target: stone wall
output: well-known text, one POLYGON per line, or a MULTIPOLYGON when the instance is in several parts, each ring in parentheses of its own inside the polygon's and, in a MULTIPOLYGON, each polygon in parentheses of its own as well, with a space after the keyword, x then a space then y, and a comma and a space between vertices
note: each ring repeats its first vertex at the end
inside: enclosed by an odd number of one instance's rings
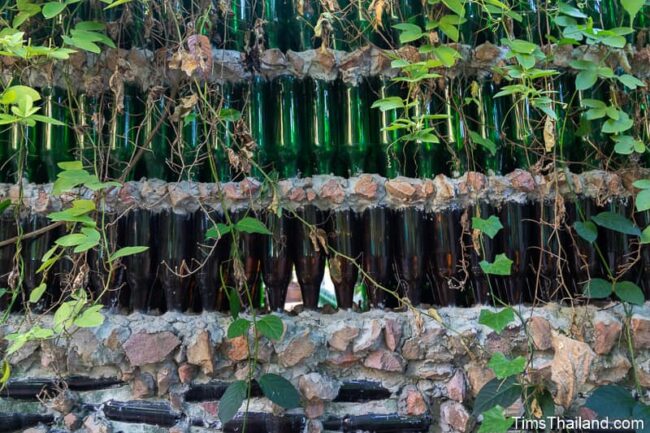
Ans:
MULTIPOLYGON (((593 412, 581 407, 585 396, 595 386, 610 383, 631 384, 631 360, 624 335, 623 312, 619 305, 565 307, 554 304, 541 308, 516 307, 526 323, 514 322, 499 335, 477 322, 481 308, 444 308, 430 313, 436 320, 422 313, 387 311, 283 314, 284 334, 280 341, 259 340, 257 373, 277 373, 290 380, 301 392, 303 407, 286 412, 253 390, 250 421, 263 420, 249 431, 288 432, 367 429, 378 416, 383 426, 410 425, 393 431, 468 432, 477 428, 471 413, 474 399, 482 385, 493 377, 487 363, 493 353, 532 356, 527 375, 534 381, 545 381, 552 390, 558 411, 568 416, 593 416, 593 412)), ((108 314, 105 323, 97 329, 80 329, 59 340, 28 344, 10 357, 13 379, 0 400, 0 417, 11 413, 53 415, 41 419, 52 426, 34 426, 29 431, 145 432, 218 430, 241 431, 241 417, 223 427, 217 420, 218 400, 228 382, 248 376, 250 348, 243 337, 228 339, 225 332, 232 319, 224 314, 185 315, 168 312, 161 316, 108 314), (145 405, 151 416, 142 423, 124 423, 133 404, 145 405), (104 378, 97 384, 88 378, 104 378)), ((641 386, 650 388, 650 304, 635 309, 630 325, 641 386)), ((30 325, 16 315, 0 331, 0 336, 30 325)), ((521 404, 516 403, 507 410, 512 414, 521 413, 521 404)))

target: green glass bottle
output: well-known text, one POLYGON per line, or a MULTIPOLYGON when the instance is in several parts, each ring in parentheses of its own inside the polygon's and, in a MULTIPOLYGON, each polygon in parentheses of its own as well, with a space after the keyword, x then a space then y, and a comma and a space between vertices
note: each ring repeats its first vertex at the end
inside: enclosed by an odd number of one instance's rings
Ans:
MULTIPOLYGON (((444 150, 442 142, 436 142, 431 140, 427 141, 421 141, 417 143, 417 163, 416 176, 421 179, 428 178, 432 178, 444 171, 444 150)), ((415 115, 424 117, 423 124, 425 128, 433 128, 430 134, 437 137, 438 136, 436 127, 437 119, 431 118, 427 118, 427 116, 441 115, 444 110, 444 105, 434 97, 429 99, 419 98, 417 107, 418 111, 415 115)))
POLYGON ((224 18, 226 24, 225 45, 226 49, 244 52, 250 41, 250 32, 253 26, 255 17, 253 3, 248 0, 232 0, 230 3, 231 9, 224 18))
POLYGON ((505 120, 505 113, 507 112, 506 99, 493 97, 498 93, 499 89, 492 79, 488 78, 478 89, 478 95, 477 95, 479 111, 479 130, 477 131, 483 139, 489 140, 495 147, 494 152, 484 146, 480 147, 479 155, 481 160, 479 166, 485 173, 502 174, 506 165, 504 147, 504 135, 503 128, 505 120))
POLYGON ((482 7, 480 3, 475 1, 464 1, 465 15, 465 21, 460 25, 459 30, 460 35, 459 42, 474 47, 487 41, 489 32, 485 27, 487 23, 483 13, 482 7))
POLYGON ((277 48, 284 52, 288 49, 288 41, 282 29, 286 23, 286 15, 285 10, 287 7, 287 0, 264 0, 263 16, 265 23, 264 29, 265 39, 265 48, 277 48))
POLYGON ((464 96, 463 81, 459 79, 446 80, 444 91, 446 106, 445 106, 447 118, 444 138, 446 142, 447 148, 451 155, 451 162, 448 168, 448 174, 454 177, 460 176, 470 168, 473 158, 472 153, 472 149, 468 142, 467 126, 463 108, 464 102, 464 96))
POLYGON ((506 158, 514 164, 507 171, 511 171, 517 168, 527 169, 537 162, 537 156, 535 147, 537 146, 535 131, 533 127, 533 110, 529 98, 522 98, 515 96, 511 99, 512 105, 508 112, 508 121, 509 125, 508 132, 509 145, 506 150, 508 154, 506 158))
POLYGON ((551 19, 544 14, 541 14, 538 7, 537 0, 517 0, 513 6, 513 10, 522 16, 522 21, 513 21, 513 30, 515 38, 522 40, 529 41, 539 45, 544 40, 546 40, 546 35, 542 33, 541 28, 546 28, 546 26, 540 27, 540 20, 551 19))
POLYGON ((0 128, 0 183, 11 182, 13 181, 11 174, 11 160, 12 156, 10 152, 11 148, 11 125, 2 125, 0 128))
MULTIPOLYGON (((270 88, 269 83, 262 77, 255 74, 248 85, 247 94, 247 100, 245 104, 245 116, 247 125, 251 135, 257 146, 257 155, 256 160, 262 170, 266 172, 273 168, 273 158, 275 154, 271 137, 271 129, 264 120, 267 116, 269 105, 269 96, 270 88)), ((259 178, 262 177, 255 167, 253 167, 253 175, 259 178)))
POLYGON ((102 134, 101 128, 103 121, 100 117, 99 99, 84 93, 78 96, 77 104, 78 106, 76 111, 75 130, 76 150, 77 154, 75 158, 82 161, 85 166, 90 165, 95 169, 99 159, 98 151, 101 145, 100 141, 102 134))
POLYGON ((619 0, 586 0, 584 4, 585 6, 585 13, 591 17, 594 21, 594 26, 603 29, 610 29, 627 25, 628 16, 620 6, 619 0))
POLYGON ((320 2, 317 0, 288 0, 291 8, 288 24, 288 29, 291 39, 289 45, 289 49, 296 51, 302 51, 317 47, 314 33, 314 29, 317 23, 320 13, 320 2))
POLYGON ((583 101, 587 99, 593 99, 608 103, 608 88, 603 82, 599 81, 591 89, 578 91, 578 96, 579 104, 582 110, 579 119, 579 125, 576 134, 581 142, 577 145, 579 154, 584 156, 579 160, 583 162, 583 172, 595 168, 604 168, 614 147, 610 145, 611 141, 607 135, 602 133, 603 119, 590 120, 587 116, 587 109, 583 101))
MULTIPOLYGON (((141 102, 138 97, 136 89, 132 87, 125 87, 122 104, 124 104, 120 112, 114 102, 113 111, 111 115, 109 134, 108 138, 111 158, 111 164, 109 172, 111 177, 117 179, 121 177, 137 149, 137 133, 142 117, 143 110, 141 102)), ((135 177, 135 170, 131 168, 125 180, 133 180, 135 177)))
POLYGON ((300 115, 298 109, 298 103, 300 96, 300 81, 294 77, 289 75, 284 75, 274 80, 272 84, 271 94, 276 98, 272 113, 275 120, 273 126, 273 141, 272 148, 275 153, 274 162, 274 167, 282 179, 294 177, 298 174, 298 164, 297 160, 302 139, 300 127, 300 115))
POLYGON ((43 122, 38 124, 40 131, 40 153, 43 165, 46 171, 48 181, 52 182, 56 180, 56 176, 60 169, 57 164, 60 162, 73 160, 72 143, 69 126, 71 122, 70 115, 70 111, 68 107, 67 92, 63 89, 57 87, 53 88, 45 88, 42 93, 43 99, 43 103, 42 114, 63 123, 63 126, 43 122))
POLYGON ((191 112, 181 119, 179 127, 180 135, 179 140, 180 152, 182 159, 180 166, 180 180, 185 180, 197 182, 202 182, 206 180, 206 147, 204 142, 204 124, 200 110, 197 106, 194 106, 191 112))
POLYGON ((22 178, 33 183, 43 183, 47 181, 44 170, 42 166, 39 154, 37 135, 37 130, 35 126, 30 126, 19 123, 13 123, 11 130, 11 146, 13 177, 14 182, 19 182, 22 178))
POLYGON ((570 169, 575 172, 582 172, 584 166, 588 166, 590 162, 581 146, 578 145, 579 142, 576 136, 576 130, 578 126, 577 110, 576 109, 577 96, 573 82, 573 78, 564 75, 554 79, 550 82, 554 100, 557 102, 554 105, 554 110, 557 116, 556 129, 556 146, 562 161, 566 161, 569 165, 570 169))
POLYGON ((233 122, 229 121, 228 111, 234 108, 235 99, 236 99, 234 87, 228 83, 221 86, 220 100, 216 106, 221 106, 221 113, 226 115, 221 118, 216 126, 216 132, 213 136, 213 141, 212 150, 216 167, 217 180, 221 182, 226 182, 235 178, 237 174, 235 167, 231 167, 228 157, 228 149, 235 150, 234 127, 233 122))
POLYGON ((171 131, 170 125, 166 119, 154 133, 154 130, 164 115, 168 103, 164 95, 157 95, 152 93, 148 96, 144 121, 139 136, 141 146, 147 145, 147 151, 143 154, 143 158, 146 174, 149 179, 158 179, 167 181, 171 180, 168 161, 171 157, 170 139, 171 131))
MULTIPOLYGON (((401 116, 400 110, 392 110, 382 111, 376 108, 372 110, 374 123, 373 132, 376 136, 373 140, 372 151, 377 169, 377 171, 380 175, 392 178, 405 174, 404 162, 400 157, 403 143, 400 139, 400 131, 396 130, 387 130, 393 122, 401 116)), ((386 78, 381 78, 378 82, 378 86, 377 99, 383 99, 389 97, 397 96, 402 97, 402 93, 398 83, 391 83, 390 79, 386 78)))
POLYGON ((313 147, 310 155, 304 155, 309 158, 301 167, 302 173, 307 176, 314 174, 331 174, 336 166, 336 152, 335 145, 337 140, 335 136, 336 130, 332 127, 338 123, 336 118, 337 110, 335 87, 333 83, 317 79, 309 79, 306 81, 308 93, 307 99, 308 105, 309 142, 313 147))
POLYGON ((369 154, 369 123, 366 93, 364 87, 360 84, 356 86, 351 86, 341 83, 340 88, 342 111, 343 116, 341 126, 343 132, 338 150, 340 157, 340 169, 335 174, 345 177, 353 176, 363 172, 371 172, 376 171, 369 154))

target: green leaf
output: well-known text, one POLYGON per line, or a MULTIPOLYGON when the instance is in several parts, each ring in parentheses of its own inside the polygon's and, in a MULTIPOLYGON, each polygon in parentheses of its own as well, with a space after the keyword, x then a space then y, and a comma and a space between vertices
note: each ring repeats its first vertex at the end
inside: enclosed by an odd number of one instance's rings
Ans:
POLYGON ((83 170, 83 165, 82 161, 78 161, 74 160, 76 161, 68 161, 56 163, 58 167, 65 171, 74 171, 83 170))
POLYGON ((580 18, 584 19, 588 18, 588 16, 575 7, 570 5, 563 2, 558 2, 558 6, 559 10, 562 14, 576 18, 580 18))
POLYGON ((509 45, 512 50, 518 53, 523 54, 533 54, 538 48, 536 44, 527 41, 516 39, 509 41, 509 45))
POLYGON ((650 179, 642 179, 634 182, 633 181, 633 185, 635 188, 642 189, 650 189, 650 179))
POLYGON ((79 245, 83 243, 88 238, 84 235, 79 233, 74 233, 72 234, 65 235, 55 241, 55 245, 56 244, 63 247, 70 247, 79 245))
POLYGON ((640 243, 643 244, 649 244, 650 242, 650 225, 644 229, 641 235, 640 243))
POLYGON ((501 406, 498 405, 488 410, 483 413, 483 420, 477 433, 506 433, 511 428, 514 423, 514 418, 506 418, 504 409, 501 406))
POLYGON ((111 256, 111 260, 114 260, 123 257, 138 254, 148 250, 150 248, 147 246, 131 246, 129 247, 124 247, 114 252, 111 256))
POLYGON ((637 211, 640 212, 650 209, 650 189, 644 189, 637 194, 635 202, 637 211))
POLYGON ((597 74, 595 70, 589 69, 587 70, 583 70, 577 74, 575 84, 576 82, 576 90, 585 90, 590 88, 594 86, 597 80, 597 74))
POLYGON ((473 414, 478 415, 496 406, 507 407, 511 406, 522 394, 522 387, 517 381, 516 377, 512 376, 504 380, 494 378, 488 382, 482 387, 477 396, 474 403, 473 414))
POLYGON ((422 29, 418 26, 414 24, 408 23, 401 23, 391 26, 400 31, 399 37, 400 43, 405 44, 419 39, 423 36, 422 29))
POLYGON ((623 301, 631 304, 638 305, 643 305, 645 301, 643 291, 634 283, 630 281, 621 281, 616 283, 614 287, 614 291, 618 298, 623 301))
POLYGON ((596 225, 590 221, 580 222, 582 221, 576 221, 574 224, 574 228, 576 232, 579 236, 590 244, 594 242, 597 238, 598 234, 596 225))
POLYGON ((441 45, 433 49, 433 53, 442 63, 446 67, 451 67, 455 64, 457 59, 461 57, 458 51, 450 47, 445 45, 441 45))
POLYGON ((241 112, 235 109, 229 108, 224 108, 219 111, 219 116, 223 121, 228 122, 233 122, 239 120, 241 117, 241 112))
POLYGON ((383 98, 376 101, 372 104, 371 108, 379 108, 379 110, 383 112, 400 108, 404 108, 404 101, 401 97, 395 96, 383 98))
POLYGON ((31 303, 35 303, 39 302, 45 292, 47 288, 46 284, 43 282, 31 291, 29 298, 29 302, 31 303))
POLYGON ((623 84, 630 89, 634 90, 638 87, 644 87, 645 83, 644 82, 629 74, 624 74, 616 78, 623 84))
POLYGON ((474 131, 469 131, 470 137, 472 141, 480 145, 490 152, 490 154, 494 156, 496 154, 497 148, 496 144, 491 140, 482 136, 474 131))
POLYGON ((630 419, 637 402, 630 392, 619 385, 605 385, 598 388, 586 399, 585 406, 596 412, 600 418, 608 417, 612 419, 630 419))
POLYGON ((228 298, 229 302, 229 308, 231 315, 233 319, 237 319, 239 314, 241 310, 241 305, 239 297, 237 291, 233 288, 228 289, 230 294, 228 298))
POLYGON ((461 17, 465 17, 465 11, 464 2, 461 2, 461 0, 442 0, 443 3, 452 11, 457 15, 461 17))
POLYGON ((637 420, 643 421, 643 429, 637 429, 635 433, 650 433, 650 407, 639 400, 634 407, 632 413, 632 419, 637 420))
POLYGON ((489 310, 485 309, 481 310, 479 318, 479 324, 486 326, 492 329, 499 335, 508 325, 514 321, 515 317, 514 312, 511 307, 507 307, 497 312, 493 312, 489 310))
POLYGON ((522 373, 525 369, 526 361, 525 357, 519 356, 512 360, 507 359, 504 354, 498 352, 493 355, 488 364, 488 366, 494 371, 496 378, 502 379, 522 373))
POLYGON ((265 396, 274 403, 286 409, 296 408, 300 406, 300 396, 295 388, 287 379, 275 374, 263 374, 257 381, 265 396))
POLYGON ((503 227, 498 217, 492 214, 489 218, 485 219, 478 217, 472 217, 472 229, 478 230, 486 235, 493 240, 494 237, 503 227))
POLYGON ((60 14, 66 7, 66 3, 52 2, 48 2, 43 5, 42 10, 43 15, 46 19, 50 19, 60 14))
POLYGON ((250 327, 251 323, 249 320, 241 318, 235 320, 229 325, 227 333, 227 337, 231 339, 234 338, 245 335, 250 327))
POLYGON ((624 155, 629 155, 635 152, 639 144, 643 144, 642 142, 629 135, 620 135, 611 138, 616 142, 614 150, 616 153, 624 155))
POLYGON ((621 0, 620 3, 629 15, 632 20, 641 9, 646 1, 644 0, 621 0))
POLYGON ((612 283, 603 279, 597 278, 591 278, 585 285, 583 290, 583 294, 588 297, 594 299, 602 299, 610 296, 613 290, 612 283))
POLYGON ((257 233, 266 235, 270 235, 272 234, 264 224, 264 223, 259 220, 255 218, 249 217, 245 217, 235 223, 235 227, 238 231, 248 233, 257 233))
POLYGON ((85 310, 74 320, 74 324, 79 327, 84 328, 88 328, 100 326, 102 325, 105 319, 100 311, 103 306, 101 305, 95 305, 90 307, 85 310))
POLYGON ((247 397, 248 386, 246 382, 241 379, 230 384, 224 393, 220 400, 219 405, 218 417, 222 423, 226 423, 234 418, 242 404, 247 397))
POLYGON ((598 225, 605 228, 625 234, 639 236, 641 233, 638 227, 629 219, 618 213, 606 211, 608 212, 602 212, 592 217, 592 220, 598 225))
POLYGON ((457 26, 448 24, 443 22, 440 22, 440 27, 441 31, 447 35, 452 41, 457 42, 458 42, 459 38, 459 31, 457 26))
POLYGON ((75 26, 76 31, 77 30, 90 31, 101 31, 105 29, 106 28, 105 24, 102 23, 97 21, 81 21, 83 22, 78 22, 75 26))
POLYGON ((0 202, 0 214, 4 213, 5 210, 8 209, 11 204, 11 200, 9 199, 5 199, 1 201, 0 202))
POLYGON ((115 0, 108 6, 104 9, 106 10, 117 7, 118 6, 131 2, 133 0, 115 0))
POLYGON ((206 231, 206 239, 218 239, 227 234, 231 232, 232 226, 221 223, 217 223, 214 227, 211 228, 206 231))
POLYGON ((490 263, 484 260, 482 260, 479 264, 484 273, 491 275, 511 275, 511 268, 513 261, 507 257, 504 253, 500 254, 496 255, 494 262, 490 263))
POLYGON ((618 134, 628 130, 633 127, 633 121, 626 112, 619 111, 619 118, 615 120, 613 119, 609 119, 603 124, 602 128, 602 132, 608 134, 618 134))
POLYGON ((284 330, 284 325, 282 321, 278 316, 272 315, 266 315, 256 322, 255 325, 259 333, 269 339, 274 340, 280 340, 283 334, 284 330))

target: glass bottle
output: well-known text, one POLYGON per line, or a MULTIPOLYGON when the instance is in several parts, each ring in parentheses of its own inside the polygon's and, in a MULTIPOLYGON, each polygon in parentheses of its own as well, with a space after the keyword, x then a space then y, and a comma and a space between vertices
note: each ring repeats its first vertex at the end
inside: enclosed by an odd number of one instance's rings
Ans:
MULTIPOLYGON (((642 274, 641 283, 641 287, 643 290, 647 300, 650 296, 650 245, 641 245, 641 265, 642 269, 641 276, 642 274)), ((640 213, 638 217, 637 217, 641 227, 648 227, 650 224, 650 211, 645 211, 640 213)))
POLYGON ((534 289, 535 298, 530 301, 540 300, 544 303, 561 299, 563 295, 560 290, 561 273, 563 273, 561 257, 563 257, 561 247, 564 238, 563 225, 556 207, 560 205, 553 200, 544 200, 535 204, 535 221, 537 225, 534 229, 534 238, 532 246, 532 262, 535 270, 530 277, 530 287, 534 289))
MULTIPOLYGON (((14 261, 14 257, 16 253, 16 244, 12 244, 0 248, 0 287, 4 288, 8 288, 8 282, 10 274, 13 268, 14 261)), ((6 211, 0 215, 0 242, 13 238, 17 235, 17 229, 14 215, 10 211, 6 211)), ((6 295, 0 297, 0 312, 9 306, 8 305, 11 299, 11 295, 7 293, 6 295)))
POLYGON ((602 133, 603 119, 599 119, 591 120, 587 118, 587 114, 588 109, 584 107, 584 99, 594 99, 608 103, 608 88, 603 82, 599 81, 590 89, 577 92, 582 110, 579 119, 579 125, 576 134, 582 143, 576 145, 577 151, 582 157, 578 160, 582 162, 583 172, 595 168, 604 168, 610 156, 611 146, 609 150, 605 144, 610 142, 610 138, 605 134, 602 133))
POLYGON ((267 304, 271 311, 282 311, 285 305, 288 287, 291 279, 293 265, 290 252, 290 248, 288 240, 290 235, 290 226, 291 222, 287 215, 279 215, 271 211, 265 212, 265 225, 272 234, 263 237, 262 275, 266 290, 267 304))
POLYGON ((395 225, 393 233, 395 244, 394 258, 401 294, 407 297, 415 307, 421 303, 422 292, 421 288, 424 278, 425 255, 423 233, 425 223, 423 210, 411 206, 396 210, 393 221, 395 225))
POLYGON ((340 157, 340 169, 335 174, 345 177, 350 177, 365 172, 370 172, 374 171, 369 156, 369 124, 367 100, 365 89, 360 85, 350 86, 341 82, 340 91, 343 118, 341 125, 342 130, 341 145, 338 150, 340 157))
POLYGON ((207 179, 206 168, 206 147, 204 141, 205 134, 203 121, 200 109, 195 105, 191 112, 182 119, 178 129, 180 132, 179 143, 182 160, 179 166, 181 172, 180 175, 181 180, 186 180, 196 182, 202 182, 207 179))
MULTIPOLYGON (((417 177, 422 179, 427 178, 431 179, 437 175, 444 172, 445 166, 445 158, 446 154, 443 141, 438 142, 428 141, 418 143, 417 156, 417 168, 416 173, 417 177)), ((430 97, 422 97, 419 101, 418 107, 422 107, 417 115, 423 114, 425 118, 424 123, 424 128, 433 128, 432 134, 438 137, 440 134, 440 129, 441 125, 444 120, 433 118, 433 116, 445 116, 445 105, 434 92, 430 97)))
POLYGON ((470 231, 464 233, 465 237, 465 244, 469 249, 469 265, 471 273, 471 277, 470 282, 472 290, 473 300, 475 304, 489 304, 493 302, 495 293, 493 279, 488 275, 484 273, 480 265, 482 260, 492 263, 495 257, 495 244, 494 240, 484 234, 480 235, 475 245, 472 238, 471 222, 473 217, 478 217, 486 220, 493 212, 493 208, 486 202, 481 201, 468 208, 467 213, 470 225, 470 231))
POLYGON ((506 165, 506 156, 504 150, 505 145, 504 140, 505 134, 503 130, 503 126, 505 121, 505 113, 507 112, 506 99, 501 97, 495 98, 499 90, 499 86, 490 78, 487 78, 478 89, 478 114, 477 118, 479 122, 477 133, 484 139, 490 140, 494 144, 496 149, 494 153, 485 147, 481 147, 478 153, 481 160, 480 165, 484 172, 495 174, 502 174, 506 165))
POLYGON ((444 136, 448 149, 451 154, 451 162, 448 173, 454 177, 460 176, 470 168, 472 159, 472 149, 467 140, 467 129, 463 106, 464 106, 464 96, 463 81, 459 79, 449 79, 445 81, 444 94, 444 99, 446 102, 446 112, 447 118, 445 132, 444 136))
POLYGON ((171 131, 169 122, 165 120, 154 133, 155 128, 165 114, 166 107, 168 103, 164 95, 157 95, 152 92, 148 97, 144 121, 139 136, 141 146, 147 145, 147 150, 142 157, 146 171, 146 176, 150 179, 158 179, 168 181, 172 180, 169 168, 168 161, 171 157, 170 139, 171 131))
MULTIPOLYGON (((238 175, 237 169, 231 165, 228 156, 228 148, 236 152, 235 140, 234 135, 235 131, 233 122, 227 119, 221 118, 216 126, 216 132, 214 135, 213 150, 214 160, 216 167, 217 180, 221 182, 227 182, 235 179, 238 175)), ((237 99, 235 87, 229 84, 225 84, 221 86, 221 100, 216 102, 215 106, 220 107, 222 111, 231 110, 236 109, 235 104, 237 99)))
POLYGON ((386 291, 381 288, 391 289, 393 276, 392 267, 392 254, 391 231, 392 213, 391 209, 384 207, 372 207, 365 210, 362 215, 363 226, 362 252, 364 272, 372 279, 364 278, 364 282, 371 307, 383 308, 386 297, 386 291))
MULTIPOLYGON (((113 110, 110 121, 109 142, 111 161, 110 173, 113 178, 117 179, 121 177, 128 166, 137 149, 137 133, 142 117, 143 110, 135 88, 126 86, 124 92, 121 112, 117 105, 117 101, 114 102, 113 110)), ((125 180, 133 180, 135 177, 135 170, 131 168, 125 180)))
POLYGON ((196 238, 193 247, 193 268, 195 272, 195 280, 203 311, 215 311, 218 306, 219 295, 223 288, 220 272, 221 267, 228 258, 230 250, 230 236, 223 236, 218 239, 206 239, 206 234, 215 224, 224 222, 224 216, 216 212, 210 212, 200 209, 193 216, 196 238))
MULTIPOLYGON (((607 265, 612 273, 618 277, 620 281, 633 279, 636 275, 637 264, 630 269, 630 262, 634 259, 636 252, 636 247, 632 241, 633 237, 617 231, 607 229, 603 231, 601 230, 599 234, 604 232, 604 236, 599 237, 600 250, 604 253, 607 265)), ((606 211, 617 213, 630 219, 631 213, 632 205, 621 199, 614 199, 606 206, 606 211)))
POLYGON ((331 279, 334 284, 338 308, 343 309, 351 309, 353 305, 354 292, 358 277, 358 267, 357 263, 361 250, 361 236, 358 215, 351 209, 339 209, 331 212, 328 219, 328 244, 335 252, 330 255, 328 260, 331 279))
POLYGON ((43 100, 42 114, 52 118, 65 124, 64 126, 56 125, 44 122, 37 124, 41 131, 40 137, 40 153, 47 175, 48 182, 52 182, 56 180, 56 176, 60 169, 57 164, 64 161, 69 161, 73 159, 71 144, 71 138, 69 133, 70 115, 67 98, 67 93, 64 89, 57 87, 48 87, 42 92, 43 100))
POLYGON ((43 183, 48 181, 40 159, 39 154, 37 135, 35 126, 31 126, 19 123, 15 123, 11 125, 11 144, 13 179, 15 182, 19 182, 21 177, 32 183, 43 183))
POLYGON ((337 124, 337 102, 333 84, 322 80, 309 78, 306 82, 308 89, 308 116, 310 143, 313 147, 312 155, 305 155, 310 159, 304 162, 301 171, 306 177, 315 174, 331 174, 336 166, 336 153, 335 144, 337 140, 335 136, 337 130, 333 126, 337 124))
POLYGON ((129 246, 145 246, 149 248, 144 252, 124 257, 125 275, 130 290, 130 310, 138 312, 147 312, 149 308, 149 302, 152 295, 152 287, 156 278, 157 262, 157 247, 156 242, 157 236, 156 215, 148 210, 136 208, 131 211, 125 216, 124 229, 122 236, 124 245, 129 246))
MULTIPOLYGON (((98 246, 88 251, 87 259, 89 268, 89 278, 90 288, 93 295, 93 299, 101 303, 108 309, 114 311, 118 311, 119 307, 128 304, 128 292, 124 286, 125 278, 125 273, 123 267, 117 267, 111 275, 111 280, 109 281, 108 257, 106 256, 108 252, 103 246, 98 246)), ((116 251, 120 246, 122 239, 120 235, 125 233, 125 219, 119 219, 117 224, 110 224, 115 222, 115 215, 106 213, 102 216, 102 220, 107 236, 109 246, 112 251, 116 251)))
POLYGON ((192 232, 192 215, 188 213, 181 213, 170 209, 162 211, 159 215, 159 255, 160 263, 159 277, 163 287, 167 311, 184 312, 189 306, 189 298, 190 282, 189 275, 191 263, 191 244, 192 240, 188 234, 192 232))
MULTIPOLYGON (((253 139, 257 145, 257 161, 263 171, 270 171, 273 167, 273 158, 275 154, 270 132, 271 129, 265 120, 267 115, 273 114, 273 112, 268 112, 269 108, 270 88, 269 83, 262 77, 258 75, 254 75, 248 85, 247 98, 244 111, 247 125, 253 139)), ((257 177, 261 177, 256 168, 253 168, 254 173, 257 177)))
POLYGON ((512 161, 513 166, 509 167, 507 171, 511 171, 518 168, 525 169, 529 168, 537 162, 538 156, 536 150, 537 144, 535 130, 533 126, 533 109, 529 99, 514 95, 511 101, 512 107, 508 111, 508 120, 509 126, 508 133, 509 145, 507 148, 507 160, 512 161))
POLYGON ((429 231, 432 235, 432 265, 435 270, 434 280, 438 295, 434 297, 437 304, 442 306, 457 305, 460 301, 460 292, 453 288, 453 281, 458 280, 460 263, 462 256, 461 235, 462 231, 460 223, 461 213, 459 209, 448 209, 443 211, 429 213, 428 218, 429 231))
POLYGON ((85 166, 91 165, 95 169, 97 168, 96 164, 99 160, 100 141, 102 134, 103 120, 99 106, 99 98, 84 93, 79 96, 77 101, 78 105, 75 122, 75 130, 76 150, 77 152, 76 159, 82 161, 85 166))
POLYGON ((575 222, 590 221, 591 217, 597 214, 596 202, 588 197, 578 197, 573 200, 566 203, 568 225, 572 242, 564 249, 568 252, 570 275, 570 280, 573 285, 573 296, 580 296, 584 291, 584 285, 589 279, 600 276, 600 259, 597 254, 594 244, 588 242, 578 235, 575 229, 575 222))
POLYGON ((230 9, 224 19, 226 23, 225 46, 226 49, 244 52, 250 44, 250 33, 255 20, 254 2, 247 0, 232 0, 230 3, 230 9))
MULTIPOLYGON (((260 304, 260 277, 262 253, 262 240, 260 234, 239 232, 239 241, 237 245, 239 256, 242 262, 245 281, 237 282, 233 280, 234 274, 232 274, 229 283, 233 287, 239 287, 239 294, 242 305, 257 308, 260 304), (253 305, 249 304, 252 299, 253 305)), ((235 223, 246 216, 255 217, 249 210, 239 210, 232 213, 231 220, 235 223)), ((232 273, 232 263, 230 271, 232 273)))
POLYGON ((497 235, 495 243, 497 251, 502 251, 509 259, 513 261, 510 275, 496 278, 500 301, 512 305, 520 304, 525 300, 533 298, 529 292, 526 276, 530 265, 528 249, 531 242, 530 211, 528 204, 511 201, 504 203, 499 213, 499 218, 503 226, 497 235))
POLYGON ((286 34, 287 16, 290 0, 264 0, 263 12, 265 41, 265 48, 270 49, 276 48, 284 52, 289 49, 290 39, 286 34))
POLYGON ((298 173, 298 157, 302 139, 301 133, 300 118, 298 103, 300 96, 300 81, 294 77, 289 75, 284 75, 272 81, 271 95, 274 95, 275 101, 272 113, 274 121, 273 126, 273 141, 272 147, 275 153, 274 164, 281 178, 288 178, 295 177, 298 173))
MULTIPOLYGON (((405 174, 405 161, 401 158, 403 143, 400 139, 400 134, 398 130, 386 130, 401 115, 399 110, 392 110, 382 111, 375 107, 371 112, 375 124, 372 131, 377 135, 373 138, 373 152, 377 171, 380 175, 392 178, 405 174)), ((403 97, 400 87, 398 83, 392 83, 390 79, 383 77, 377 82, 378 86, 377 98, 382 99, 396 96, 403 97)))
POLYGON ((308 205, 296 210, 298 217, 293 220, 293 227, 290 237, 293 246, 296 275, 301 289, 303 304, 304 308, 311 309, 316 309, 318 305, 321 284, 324 276, 325 258, 326 252, 323 245, 319 245, 318 250, 312 241, 311 232, 311 228, 305 224, 305 222, 316 229, 323 228, 325 221, 325 213, 312 205, 308 205))

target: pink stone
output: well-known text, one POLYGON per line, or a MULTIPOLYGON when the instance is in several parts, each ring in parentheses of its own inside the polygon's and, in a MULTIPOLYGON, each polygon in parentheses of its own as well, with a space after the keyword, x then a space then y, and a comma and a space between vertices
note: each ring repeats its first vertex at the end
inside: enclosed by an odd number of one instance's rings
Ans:
POLYGON ((355 185, 354 189, 354 193, 362 196, 368 199, 372 199, 376 196, 377 192, 378 186, 373 176, 369 175, 361 175, 355 185))
POLYGON ((247 338, 244 336, 240 336, 229 340, 227 344, 226 356, 233 361, 242 361, 248 358, 249 354, 249 348, 247 338))
POLYGON ((551 325, 545 318, 538 316, 532 316, 528 322, 528 327, 534 346, 539 350, 544 351, 549 350, 552 346, 552 340, 551 325))
POLYGON ((400 372, 404 370, 404 359, 398 354, 384 349, 380 349, 369 354, 364 361, 364 366, 378 370, 400 372))
POLYGON ((139 366, 161 362, 180 344, 180 340, 172 333, 167 330, 162 332, 152 333, 140 332, 131 336, 125 343, 123 347, 128 358, 132 366, 139 366))
POLYGON ((650 348, 650 320, 646 318, 642 317, 638 315, 634 315, 631 320, 631 331, 635 349, 645 349, 650 348))
POLYGON ((610 316, 605 320, 599 320, 594 323, 594 341, 593 350, 599 355, 604 355, 609 353, 617 342, 621 334, 623 326, 622 323, 610 316))
POLYGON ((460 403, 453 401, 447 401, 442 403, 440 407, 441 419, 442 423, 452 427, 455 431, 464 432, 469 431, 468 424, 470 419, 470 415, 466 408, 460 403))
POLYGON ((399 344, 401 339, 402 333, 402 325, 399 321, 392 319, 387 319, 385 322, 384 334, 384 338, 386 346, 390 351, 395 351, 399 344))
POLYGON ((466 385, 465 376, 462 370, 458 369, 446 385, 447 392, 447 396, 451 399, 462 403, 465 399, 467 386, 466 385))

